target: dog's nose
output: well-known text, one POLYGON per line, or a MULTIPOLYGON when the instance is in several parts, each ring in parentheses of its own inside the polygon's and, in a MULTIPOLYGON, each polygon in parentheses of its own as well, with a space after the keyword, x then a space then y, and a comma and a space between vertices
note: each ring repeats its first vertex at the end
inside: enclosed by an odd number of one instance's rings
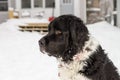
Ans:
POLYGON ((45 38, 44 40, 43 38, 39 40, 39 45, 41 46, 45 46, 45 38))

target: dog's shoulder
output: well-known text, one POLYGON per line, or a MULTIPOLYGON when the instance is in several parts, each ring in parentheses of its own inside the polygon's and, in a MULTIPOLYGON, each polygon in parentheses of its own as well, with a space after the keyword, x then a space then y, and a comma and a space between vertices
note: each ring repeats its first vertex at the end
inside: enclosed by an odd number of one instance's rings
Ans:
POLYGON ((62 78, 66 78, 67 77, 68 79, 72 77, 76 78, 74 79, 77 80, 81 79, 86 80, 120 80, 119 78, 120 78, 114 65, 111 60, 110 60, 105 52, 99 43, 94 37, 90 37, 88 41, 86 41, 82 51, 81 51, 75 55, 73 57, 73 61, 68 64, 69 63, 64 63, 61 59, 60 62, 59 70, 62 78), (78 78, 80 79, 77 79, 78 78))
POLYGON ((96 39, 92 37, 89 42, 90 42, 90 45, 92 41, 93 45, 92 46, 88 46, 92 51, 90 53, 89 58, 86 59, 86 66, 83 66, 83 69, 79 71, 79 72, 92 79, 95 80, 99 79, 100 76, 102 78, 99 80, 120 80, 120 77, 117 71, 117 69, 114 65, 112 61, 111 61, 107 55, 104 50, 96 39))

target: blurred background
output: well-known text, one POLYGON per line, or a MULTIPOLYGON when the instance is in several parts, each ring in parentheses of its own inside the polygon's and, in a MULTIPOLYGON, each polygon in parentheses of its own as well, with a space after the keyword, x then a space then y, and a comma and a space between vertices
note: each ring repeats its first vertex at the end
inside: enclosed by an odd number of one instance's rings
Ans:
POLYGON ((89 33, 97 39, 114 64, 118 69, 119 74, 120 72, 120 0, 0 0, 0 80, 59 80, 58 77, 58 70, 57 66, 58 64, 55 58, 47 56, 47 55, 41 53, 39 49, 39 45, 38 42, 42 37, 46 35, 48 31, 48 27, 49 23, 57 17, 61 15, 67 14, 71 14, 76 16, 82 19, 86 25, 89 30, 89 33))
POLYGON ((84 22, 88 24, 97 22, 103 20, 105 20, 113 25, 118 26, 120 26, 118 20, 119 22, 120 16, 120 11, 119 7, 120 1, 118 0, 0 0, 0 23, 1 23, 5 21, 10 18, 19 18, 28 17, 32 18, 39 17, 43 17, 47 18, 52 17, 57 17, 64 14, 72 14, 81 18, 84 22), (13 14, 10 12, 13 11, 13 14))

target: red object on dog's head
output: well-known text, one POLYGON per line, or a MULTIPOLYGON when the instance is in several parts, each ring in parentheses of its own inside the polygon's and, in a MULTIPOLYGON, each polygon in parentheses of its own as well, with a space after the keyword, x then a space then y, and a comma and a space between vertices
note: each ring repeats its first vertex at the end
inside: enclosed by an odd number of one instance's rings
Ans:
POLYGON ((56 18, 52 16, 53 17, 49 17, 49 20, 50 22, 54 20, 56 18))

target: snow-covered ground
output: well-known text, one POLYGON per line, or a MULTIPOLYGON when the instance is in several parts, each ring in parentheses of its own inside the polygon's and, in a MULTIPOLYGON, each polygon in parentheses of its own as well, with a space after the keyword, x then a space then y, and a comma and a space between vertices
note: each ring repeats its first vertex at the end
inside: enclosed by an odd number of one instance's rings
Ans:
MULTIPOLYGON (((57 63, 55 58, 46 56, 48 55, 43 55, 39 50, 38 40, 45 35, 42 35, 36 32, 31 32, 33 33, 27 32, 21 32, 17 30, 19 29, 18 25, 25 23, 23 22, 27 22, 30 20, 18 20, 12 19, 14 20, 8 20, 7 22, 0 24, 0 80, 56 80, 58 79, 57 74, 57 63)), ((120 29, 115 27, 114 27, 106 22, 100 22, 91 25, 87 25, 89 29, 91 34, 98 39, 101 44, 119 70, 120 70, 120 41, 120 29)), ((34 19, 33 21, 35 21, 34 19)), ((44 23, 44 20, 43 21, 44 23)))

